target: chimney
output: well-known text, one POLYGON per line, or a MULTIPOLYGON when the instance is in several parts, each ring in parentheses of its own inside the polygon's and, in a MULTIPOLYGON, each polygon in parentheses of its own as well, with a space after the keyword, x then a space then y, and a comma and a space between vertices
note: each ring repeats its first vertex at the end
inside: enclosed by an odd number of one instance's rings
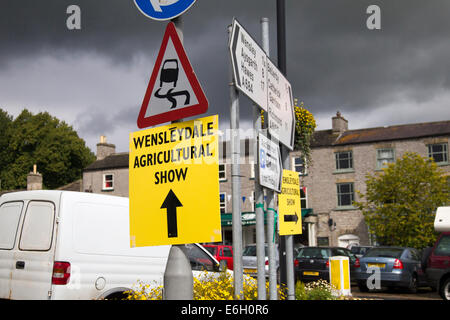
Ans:
POLYGON ((108 144, 106 141, 106 136, 102 136, 104 135, 100 136, 100 141, 97 145, 97 160, 101 160, 105 158, 110 155, 115 153, 115 145, 113 144, 108 144))
POLYGON ((348 130, 348 120, 341 116, 341 112, 337 111, 336 116, 332 117, 332 132, 334 133, 341 134, 345 131, 348 130))
POLYGON ((43 179, 41 174, 38 172, 37 171, 37 166, 35 163, 33 166, 33 171, 28 174, 27 177, 27 190, 42 190, 43 183, 43 179))

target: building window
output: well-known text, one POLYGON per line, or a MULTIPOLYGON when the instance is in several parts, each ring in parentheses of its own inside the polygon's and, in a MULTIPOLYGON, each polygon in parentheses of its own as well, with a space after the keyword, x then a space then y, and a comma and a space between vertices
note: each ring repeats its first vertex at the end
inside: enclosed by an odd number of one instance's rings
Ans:
POLYGON ((301 208, 303 209, 307 208, 307 188, 305 187, 300 187, 300 194, 301 208))
POLYGON ((114 175, 112 174, 104 174, 103 177, 103 186, 102 190, 114 190, 114 175))
POLYGON ((433 159, 436 163, 441 164, 448 163, 448 144, 446 143, 441 143, 439 144, 432 144, 428 145, 428 153, 429 157, 433 159))
POLYGON ((225 164, 219 164, 219 181, 226 181, 226 168, 225 164))
POLYGON ((306 175, 306 167, 305 158, 303 157, 295 157, 292 159, 292 163, 293 171, 295 171, 299 173, 299 175, 306 175))
POLYGON ((337 152, 335 153, 336 165, 336 170, 339 171, 348 171, 353 169, 353 162, 352 151, 347 151, 343 152, 337 152))
POLYGON ((382 149, 377 149, 377 169, 379 169, 387 167, 389 163, 394 163, 395 161, 394 153, 394 149, 390 148, 384 148, 382 149))
POLYGON ((337 191, 338 207, 347 207, 352 206, 354 199, 354 190, 353 183, 338 183, 337 186, 337 191))
POLYGON ((220 193, 220 213, 226 213, 226 193, 220 193))

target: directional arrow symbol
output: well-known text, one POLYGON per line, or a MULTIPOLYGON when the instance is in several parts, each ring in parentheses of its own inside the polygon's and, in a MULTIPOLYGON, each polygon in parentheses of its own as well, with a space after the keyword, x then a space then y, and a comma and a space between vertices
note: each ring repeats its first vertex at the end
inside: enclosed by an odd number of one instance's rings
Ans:
POLYGON ((177 222, 177 207, 182 207, 183 205, 182 204, 175 194, 171 189, 168 193, 162 205, 161 204, 161 209, 167 209, 167 220, 168 236, 169 238, 178 237, 177 222))
POLYGON ((284 222, 293 222, 298 223, 296 222, 300 219, 299 218, 296 212, 295 213, 295 214, 288 215, 284 215, 284 222))

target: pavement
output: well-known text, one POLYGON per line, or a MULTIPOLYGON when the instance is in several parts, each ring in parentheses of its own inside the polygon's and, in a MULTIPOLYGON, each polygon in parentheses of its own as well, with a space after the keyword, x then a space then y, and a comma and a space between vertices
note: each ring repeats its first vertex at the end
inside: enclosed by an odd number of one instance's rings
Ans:
POLYGON ((379 290, 372 290, 368 292, 360 292, 357 286, 352 286, 351 289, 352 296, 355 298, 367 299, 384 300, 442 300, 438 293, 436 291, 432 291, 431 288, 419 288, 417 293, 410 293, 405 290, 398 289, 390 290, 386 288, 382 288, 379 290))

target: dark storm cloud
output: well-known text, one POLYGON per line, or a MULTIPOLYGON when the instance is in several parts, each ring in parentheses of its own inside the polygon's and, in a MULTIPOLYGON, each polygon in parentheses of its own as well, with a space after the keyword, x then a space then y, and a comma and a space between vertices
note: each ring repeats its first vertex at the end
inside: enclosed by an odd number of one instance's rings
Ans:
MULTIPOLYGON (((396 101, 406 104, 422 104, 450 90, 450 18, 450 0, 286 0, 287 60, 287 76, 293 87, 294 96, 305 102, 312 112, 330 117, 340 108, 344 115, 395 105, 396 101), (366 8, 374 3, 381 8, 381 30, 368 30, 366 8)), ((71 55, 71 63, 76 63, 75 56, 94 57, 96 72, 100 72, 98 59, 109 61, 103 65, 117 69, 110 76, 119 78, 121 70, 134 70, 122 83, 124 93, 133 90, 134 98, 128 102, 115 102, 123 93, 117 90, 105 98, 105 108, 112 108, 106 118, 98 111, 104 108, 94 94, 79 93, 88 97, 94 96, 96 108, 88 114, 91 104, 87 100, 74 115, 78 127, 92 135, 105 131, 119 130, 118 124, 129 132, 136 129, 135 120, 162 38, 166 23, 151 20, 140 13, 132 0, 2 0, 0 4, 0 74, 18 59, 33 61, 37 56, 50 56, 62 60, 71 55), (81 30, 71 31, 66 28, 66 8, 74 3, 81 8, 81 30), (145 57, 145 61, 137 65, 135 57, 145 57)), ((229 75, 230 61, 227 46, 227 27, 235 16, 256 40, 260 42, 260 17, 268 17, 270 21, 270 57, 276 63, 276 0, 199 0, 183 16, 184 46, 210 104, 208 115, 219 113, 222 127, 227 126, 229 121, 229 75)), ((240 98, 241 118, 248 122, 252 114, 251 103, 247 98, 240 98)), ((428 120, 440 120, 438 113, 429 115, 428 120)), ((100 77, 94 77, 97 83, 92 83, 92 90, 96 91, 100 77)), ((86 83, 82 88, 89 87, 89 77, 79 77, 86 83)), ((405 121, 417 122, 423 119, 405 117, 405 121)), ((84 61, 84 73, 88 69, 88 62, 84 61)), ((64 81, 52 79, 49 71, 48 81, 64 81)), ((4 95, 0 89, 0 106, 4 95)), ((22 73, 26 76, 26 70, 15 70, 22 73)), ((111 86, 116 89, 118 80, 111 86)), ((385 121, 393 118, 387 114, 385 121)))

